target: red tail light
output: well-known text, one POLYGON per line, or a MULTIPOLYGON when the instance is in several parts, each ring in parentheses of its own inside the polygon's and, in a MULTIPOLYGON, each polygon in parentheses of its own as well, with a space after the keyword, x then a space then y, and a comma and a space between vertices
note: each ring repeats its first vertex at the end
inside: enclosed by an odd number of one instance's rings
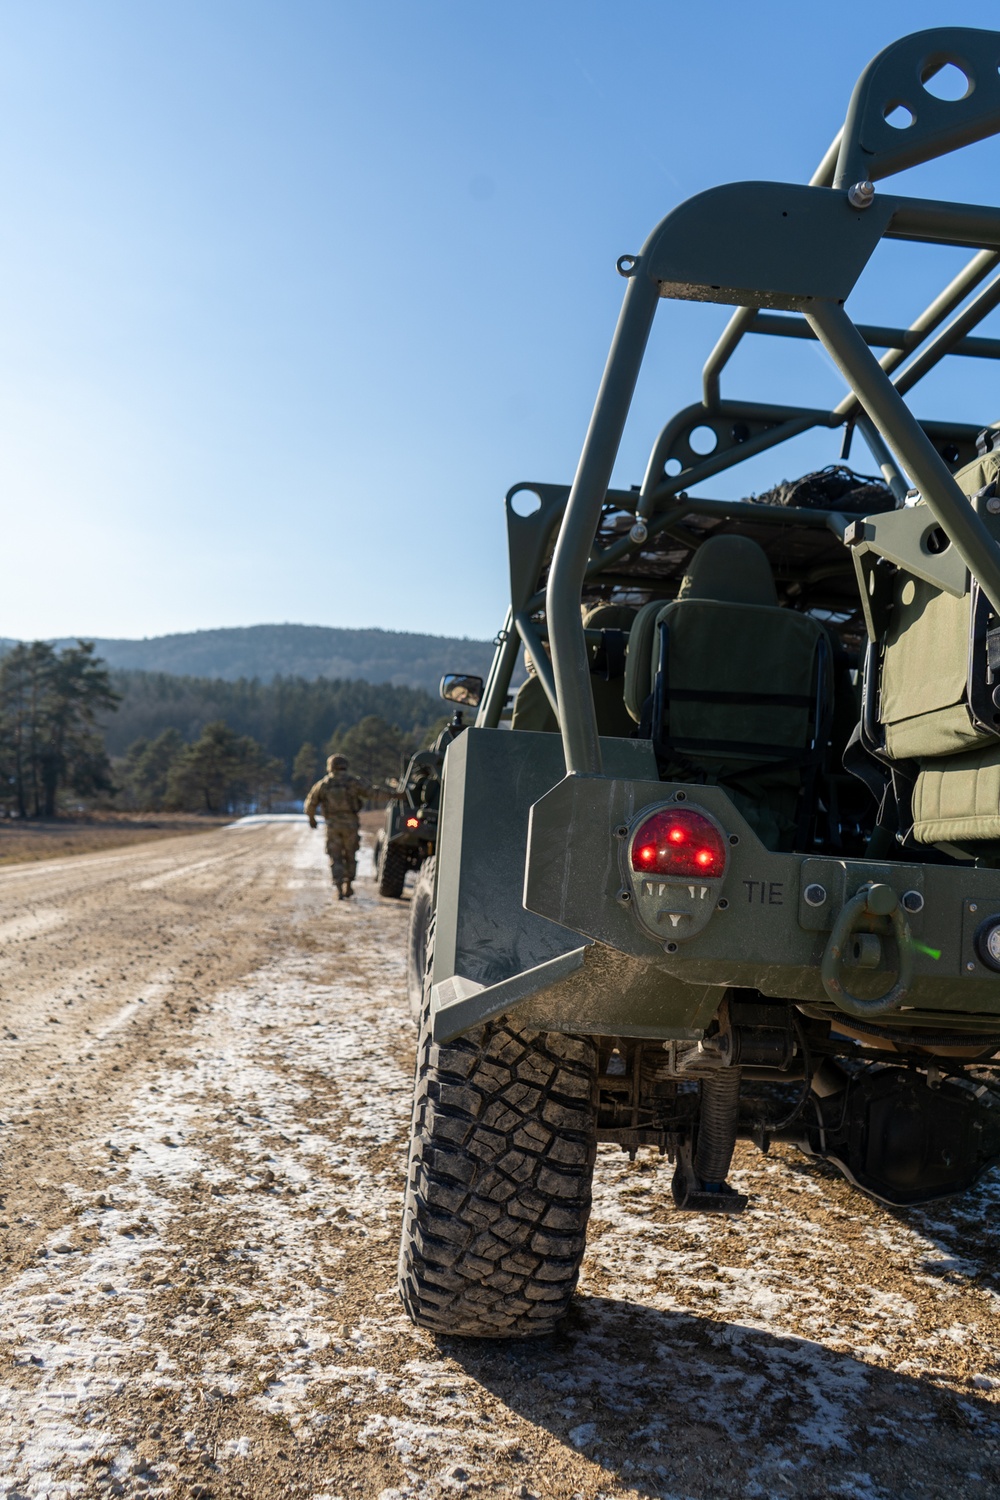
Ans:
POLYGON ((406 820, 406 826, 409 828, 415 828, 419 826, 419 819, 415 817, 408 817, 406 820))
POLYGON ((632 841, 631 864, 634 871, 662 876, 718 878, 724 875, 728 857, 728 850, 724 837, 713 823, 702 814, 691 809, 671 808, 657 811, 641 825, 632 841))

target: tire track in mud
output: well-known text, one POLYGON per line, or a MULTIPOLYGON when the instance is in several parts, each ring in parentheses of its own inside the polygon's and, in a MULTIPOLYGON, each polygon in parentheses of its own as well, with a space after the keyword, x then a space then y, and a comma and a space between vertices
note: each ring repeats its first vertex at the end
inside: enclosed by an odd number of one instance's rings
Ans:
MULTIPOLYGON (((788 1153, 739 1150, 734 1181, 753 1201, 741 1219, 676 1215, 669 1207, 669 1168, 601 1148, 582 1289, 561 1332, 517 1346, 430 1338, 405 1321, 393 1286, 415 1038, 403 996, 406 904, 379 901, 363 866, 356 903, 331 902, 321 840, 301 828, 269 826, 187 842, 184 855, 127 850, 130 918, 102 929, 76 1033, 7 1063, 9 1076, 41 1105, 4 1145, 5 1235, 0 1343, 7 1360, 0 1398, 0 1494, 50 1500, 102 1495, 379 1497, 512 1496, 560 1497, 855 1496, 994 1496, 1000 1486, 1000 1227, 996 1178, 956 1203, 898 1215, 868 1202, 826 1168, 788 1153), (98 1015, 120 1015, 118 1067, 97 1056, 91 1095, 65 1109, 66 1057, 98 1015), (156 959, 157 993, 134 1003, 146 956, 156 959), (37 1201, 26 1177, 44 1156, 54 1170, 37 1201), (183 928, 166 949, 153 949, 154 934, 183 911, 183 928), (16 1143, 34 1135, 35 1165, 25 1165, 16 1143)), ((21 957, 24 1004, 41 1009, 62 978, 36 942, 21 957)), ((101 884, 70 872, 51 900, 100 906, 101 884)), ((108 898, 121 902, 122 866, 104 859, 108 898)))

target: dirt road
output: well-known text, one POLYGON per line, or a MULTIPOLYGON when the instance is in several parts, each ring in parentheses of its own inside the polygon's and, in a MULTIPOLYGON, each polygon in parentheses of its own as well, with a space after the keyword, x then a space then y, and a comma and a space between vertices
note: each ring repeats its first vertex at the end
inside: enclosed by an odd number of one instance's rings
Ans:
POLYGON ((733 1181, 753 1198, 748 1214, 730 1223, 672 1212, 667 1170, 603 1149, 582 1291, 563 1333, 526 1346, 435 1342, 406 1323, 394 1293, 394 1263, 414 1040, 402 993, 405 904, 380 901, 366 878, 353 905, 331 902, 320 835, 288 823, 253 825, 119 852, 0 870, 0 1171, 0 1351, 0 1496, 50 1500, 109 1495, 399 1500, 403 1497, 707 1497, 712 1496, 995 1497, 1000 1490, 1000 1189, 995 1178, 963 1200, 922 1213, 891 1214, 795 1154, 740 1152, 733 1181))

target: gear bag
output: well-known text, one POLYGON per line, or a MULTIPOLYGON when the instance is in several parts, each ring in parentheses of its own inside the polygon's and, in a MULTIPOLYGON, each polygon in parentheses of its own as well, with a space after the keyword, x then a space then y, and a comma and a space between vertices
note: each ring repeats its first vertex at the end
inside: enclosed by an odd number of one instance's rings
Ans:
MULTIPOLYGON (((1000 622, 977 582, 966 575, 966 592, 959 598, 899 567, 891 578, 888 619, 881 643, 869 652, 866 668, 864 741, 881 760, 900 766, 912 779, 911 816, 900 821, 908 843, 965 845, 1000 840, 1000 622)), ((987 452, 955 475, 957 484, 981 513, 999 490, 1000 453, 987 452)), ((947 538, 938 528, 936 546, 948 546, 947 538)), ((919 499, 913 510, 927 509, 919 499)))

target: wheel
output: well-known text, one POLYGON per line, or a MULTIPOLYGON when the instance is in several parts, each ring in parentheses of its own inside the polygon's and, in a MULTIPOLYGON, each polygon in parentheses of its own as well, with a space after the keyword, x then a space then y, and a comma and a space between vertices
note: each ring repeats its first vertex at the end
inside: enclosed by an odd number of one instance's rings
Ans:
POLYGON ((414 1108, 399 1267, 399 1287, 406 1312, 417 1325, 440 1334, 518 1339, 550 1333, 567 1309, 577 1283, 589 1215, 596 1142, 597 1054, 590 1038, 520 1030, 505 1017, 443 1046, 433 1043, 430 1036, 429 977, 433 937, 432 919, 419 1034, 414 1108))
POLYGON ((376 874, 378 894, 386 897, 398 898, 402 895, 408 863, 405 853, 386 839, 383 832, 377 851, 376 874))
POLYGON ((426 965, 426 949, 433 903, 435 856, 428 856, 420 867, 412 894, 409 919, 407 947, 407 993, 413 1020, 419 1023, 426 965))

